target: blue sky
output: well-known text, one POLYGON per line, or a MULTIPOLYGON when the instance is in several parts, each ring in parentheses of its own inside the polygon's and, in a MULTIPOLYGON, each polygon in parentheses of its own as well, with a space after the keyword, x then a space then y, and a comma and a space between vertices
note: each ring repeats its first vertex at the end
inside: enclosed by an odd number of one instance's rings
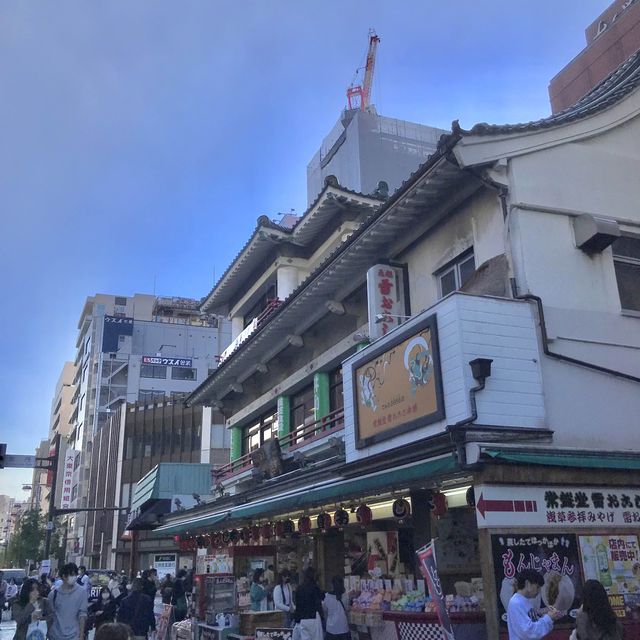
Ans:
MULTIPOLYGON (((584 29, 608 6, 608 0, 484 0, 383 2, 375 0, 164 1, 30 2, 4 0, 0 6, 0 127, 0 255, 2 312, 0 316, 0 441, 8 442, 10 453, 30 453, 47 432, 51 398, 64 360, 73 359, 77 320, 86 297, 97 292, 128 295, 139 292, 157 294, 202 297, 240 248, 260 215, 306 209, 306 165, 345 106, 345 89, 363 60, 370 26, 381 36, 372 98, 380 114, 446 128, 457 118, 465 128, 479 121, 498 123, 536 119, 549 114, 547 82, 584 47, 584 29)), ((21 496, 20 485, 31 472, 0 471, 0 492, 21 496)))

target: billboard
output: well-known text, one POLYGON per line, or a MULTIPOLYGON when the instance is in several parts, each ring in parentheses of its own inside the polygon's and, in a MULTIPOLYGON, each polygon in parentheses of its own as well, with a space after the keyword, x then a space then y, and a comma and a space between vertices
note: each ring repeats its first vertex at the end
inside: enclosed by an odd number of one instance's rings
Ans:
POLYGON ((406 330, 398 329, 393 334, 398 336, 389 347, 389 342, 376 349, 363 351, 363 358, 356 358, 352 362, 355 407, 356 411, 356 447, 361 448, 445 418, 438 345, 436 316, 432 315, 406 330))
POLYGON ((133 335, 134 318, 130 318, 114 316, 104 316, 102 347, 101 350, 104 353, 115 353, 118 349, 120 335, 129 336, 133 335))

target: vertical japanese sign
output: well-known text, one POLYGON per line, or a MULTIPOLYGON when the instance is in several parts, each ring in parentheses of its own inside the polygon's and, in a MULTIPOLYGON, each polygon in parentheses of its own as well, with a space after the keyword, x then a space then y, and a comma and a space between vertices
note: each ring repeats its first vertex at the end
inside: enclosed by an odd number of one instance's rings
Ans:
POLYGON ((612 535, 599 535, 579 536, 579 540, 584 578, 598 580, 604 587, 609 597, 610 602, 617 616, 621 618, 640 616, 640 554, 638 536, 630 535, 610 534, 612 535))
POLYGON ((577 539, 575 534, 538 534, 518 533, 516 534, 492 535, 492 550, 497 592, 499 596, 498 602, 499 614, 503 622, 506 622, 506 612, 510 598, 514 593, 514 579, 519 572, 525 569, 533 569, 543 575, 544 583, 534 605, 534 610, 552 605, 568 614, 562 621, 573 622, 570 613, 578 607, 582 586, 577 539))
POLYGON ((64 458, 64 465, 62 475, 62 485, 61 494, 60 509, 68 509, 71 507, 72 497, 73 479, 75 460, 78 453, 75 449, 67 449, 64 458))
POLYGON ((427 583, 429 593, 436 607, 436 610, 443 634, 444 640, 455 640, 453 630, 446 607, 445 598, 436 567, 434 541, 418 550, 416 553, 419 561, 419 567, 427 583))
POLYGON ((367 289, 369 328, 370 339, 374 340, 381 337, 402 323, 407 313, 403 268, 379 264, 370 268, 367 273, 367 289))

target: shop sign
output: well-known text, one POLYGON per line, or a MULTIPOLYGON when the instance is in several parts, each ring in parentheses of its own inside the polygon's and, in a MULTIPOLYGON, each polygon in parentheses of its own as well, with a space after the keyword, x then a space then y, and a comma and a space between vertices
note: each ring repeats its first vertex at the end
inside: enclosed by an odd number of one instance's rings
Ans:
POLYGON ((526 526, 549 527, 559 529, 626 527, 633 528, 640 528, 640 488, 565 486, 501 486, 482 485, 475 487, 477 523, 479 528, 514 526, 526 526))
POLYGON ((141 363, 144 364, 168 366, 192 367, 193 360, 190 358, 181 358, 171 357, 153 356, 143 355, 141 359, 141 363))
POLYGON ((451 623, 446 606, 445 597, 439 577, 436 566, 434 543, 432 542, 427 545, 416 552, 419 562, 420 569, 427 583, 429 593, 435 606, 439 621, 442 629, 442 633, 444 640, 455 640, 453 629, 451 623))
POLYGON ((362 448, 445 418, 438 347, 436 316, 432 315, 406 330, 400 329, 394 332, 395 340, 376 349, 363 351, 361 357, 354 358, 351 363, 356 417, 356 447, 362 448))
POLYGON ((584 578, 598 580, 604 587, 609 597, 610 603, 619 618, 624 618, 640 614, 640 551, 637 535, 606 535, 580 536, 579 540, 584 578))
POLYGON ((114 353, 118 351, 119 339, 119 335, 129 336, 133 336, 134 319, 132 318, 113 316, 105 316, 103 326, 103 335, 101 352, 106 353, 114 353))
POLYGON ((176 570, 176 563, 177 559, 176 554, 156 554, 154 557, 154 562, 153 566, 157 571, 159 578, 164 578, 165 575, 169 574, 174 577, 176 570))
POLYGON ((369 328, 369 338, 374 340, 383 336, 403 322, 407 316, 407 309, 404 282, 404 271, 402 267, 395 267, 384 264, 376 264, 367 271, 367 289, 369 328))
POLYGON ((258 329, 258 318, 254 318, 251 322, 229 345, 220 355, 219 362, 222 363, 244 342, 258 329))
POLYGON ((578 608, 582 585, 577 538, 575 534, 549 535, 524 533, 491 535, 493 561, 498 597, 499 614, 502 621, 506 623, 506 613, 509 601, 514 593, 514 579, 521 570, 532 569, 542 574, 545 582, 531 607, 535 610, 552 605, 568 614, 563 621, 572 622, 578 608))
POLYGON ((60 507, 62 510, 71 508, 72 498, 73 478, 75 462, 75 459, 79 452, 73 449, 66 449, 64 457, 64 463, 62 475, 62 483, 60 507))

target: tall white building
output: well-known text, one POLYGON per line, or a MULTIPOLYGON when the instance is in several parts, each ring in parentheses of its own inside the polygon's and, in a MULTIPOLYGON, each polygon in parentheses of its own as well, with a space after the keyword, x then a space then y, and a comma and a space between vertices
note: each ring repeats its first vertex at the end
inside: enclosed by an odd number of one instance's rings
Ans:
MULTIPOLYGON (((98 486, 90 487, 92 447, 95 436, 106 423, 110 415, 123 402, 154 402, 166 397, 181 396, 196 387, 217 365, 218 355, 230 340, 228 324, 219 318, 200 314, 197 300, 137 294, 131 297, 101 294, 87 298, 78 323, 75 388, 72 400, 74 407, 71 417, 72 428, 68 438, 70 448, 76 452, 72 472, 64 476, 61 486, 60 508, 87 509, 90 492, 100 491, 98 486)), ((86 512, 79 511, 68 518, 67 558, 71 561, 83 562, 88 520, 86 512)))

